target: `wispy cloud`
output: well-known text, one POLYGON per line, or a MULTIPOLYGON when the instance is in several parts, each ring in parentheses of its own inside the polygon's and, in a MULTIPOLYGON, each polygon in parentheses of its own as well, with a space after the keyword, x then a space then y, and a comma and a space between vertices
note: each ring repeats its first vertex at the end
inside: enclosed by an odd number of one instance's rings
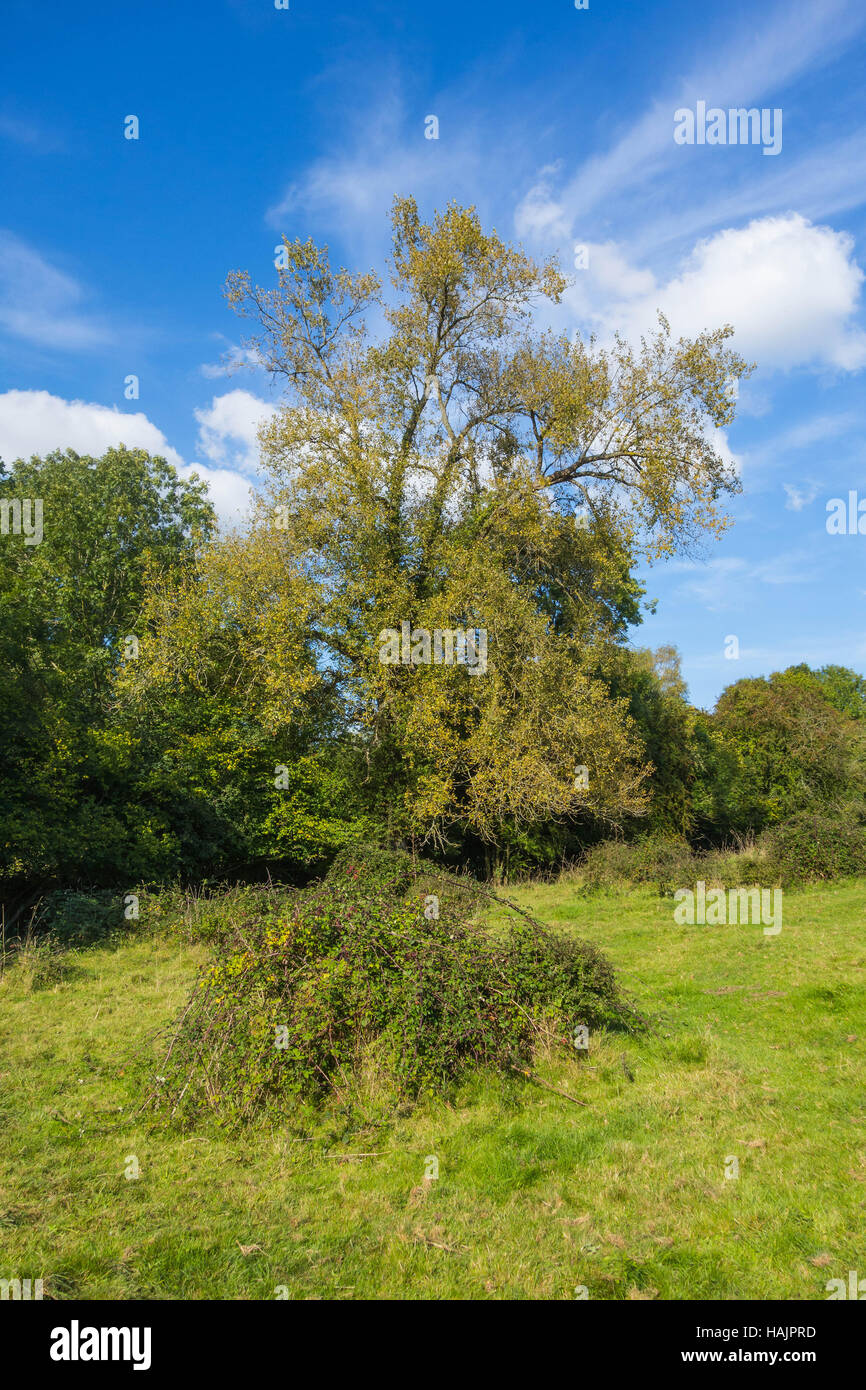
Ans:
POLYGON ((800 486, 789 484, 782 484, 788 499, 785 505, 787 509, 799 512, 803 510, 813 502, 819 494, 820 488, 818 484, 813 482, 809 482, 800 486))
POLYGON ((376 255, 387 240, 389 210, 395 194, 413 194, 422 204, 427 197, 443 202, 450 198, 478 203, 479 186, 485 183, 485 154, 471 123, 449 123, 440 103, 432 100, 430 115, 442 110, 439 139, 426 139, 424 119, 419 113, 409 119, 403 103, 394 95, 363 113, 354 124, 353 144, 318 159, 285 189, 281 197, 267 212, 267 222, 281 232, 296 224, 299 218, 329 226, 343 242, 368 258, 376 255))
MULTIPOLYGON (((740 646, 738 659, 726 659, 721 642, 719 650, 690 657, 684 665, 684 670, 714 671, 723 676, 726 685, 742 677, 779 671, 803 662, 815 667, 840 661, 839 641, 805 633, 788 644, 770 645, 740 646)), ((855 640, 845 653, 845 662, 862 660, 866 653, 866 639, 855 640)))
POLYGON ((668 570, 685 569, 692 571, 690 577, 678 586, 677 592, 682 596, 699 600, 711 613, 742 608, 757 584, 775 587, 812 583, 815 572, 815 556, 808 551, 797 550, 754 562, 741 557, 716 557, 699 566, 690 563, 670 565, 668 570))
POLYGON ((58 269, 11 232, 0 230, 0 329, 13 336, 48 347, 67 351, 97 348, 112 341, 115 335, 100 316, 86 310, 86 291, 75 279, 58 269))
MULTIPOLYGON (((866 11, 854 0, 828 0, 820 5, 804 0, 778 6, 756 31, 753 17, 729 38, 727 45, 708 60, 698 58, 690 75, 675 84, 636 119, 605 152, 590 156, 555 196, 549 179, 543 179, 531 189, 517 209, 516 224, 521 235, 531 235, 545 225, 550 233, 575 232, 582 225, 588 230, 600 209, 607 216, 639 196, 641 223, 646 224, 645 189, 665 173, 667 198, 671 202, 670 174, 683 170, 686 217, 679 234, 693 235, 732 217, 733 206, 723 213, 714 199, 699 214, 693 186, 700 173, 710 187, 718 184, 718 165, 684 159, 689 152, 673 143, 673 113, 701 98, 719 106, 749 106, 769 99, 806 72, 813 72, 830 62, 866 24, 866 11)), ((846 200, 856 189, 856 167, 862 165, 862 139, 856 136, 849 155, 856 149, 855 169, 847 174, 842 163, 833 174, 822 168, 816 155, 811 172, 811 182, 831 182, 837 204, 844 183, 846 200)), ((763 191, 724 196, 740 204, 740 217, 768 210, 766 202, 759 206, 748 199, 766 196, 767 168, 756 166, 752 179, 763 191)), ((784 189, 803 185, 780 173, 776 187, 774 207, 783 206, 784 189)), ((649 241, 660 239, 660 226, 672 226, 669 220, 649 232, 649 241)))
MULTIPOLYGON (((862 205, 866 197, 866 131, 856 131, 842 138, 822 144, 820 149, 761 168, 753 177, 740 177, 732 188, 717 179, 708 196, 677 197, 675 205, 660 216, 652 215, 642 221, 630 239, 645 257, 655 255, 669 247, 720 227, 775 213, 787 213, 794 207, 807 218, 823 220, 862 205)), ((729 166, 728 175, 735 173, 729 166)))
POLYGON ((30 145, 38 145, 41 140, 41 133, 39 128, 31 122, 0 113, 0 137, 12 140, 19 144, 30 145))
MULTIPOLYGON (((790 473, 803 473, 804 461, 800 456, 806 454, 812 475, 819 474, 826 480, 831 462, 835 463, 845 456, 846 450, 859 452, 862 439, 862 418, 855 410, 841 410, 833 414, 819 413, 775 434, 760 444, 749 448, 744 453, 744 465, 751 491, 777 485, 770 479, 783 469, 790 473)), ((792 486, 791 492, 811 492, 813 477, 798 485, 792 486)), ((818 495, 815 491, 807 499, 808 503, 818 495)), ((792 509, 801 510, 791 502, 792 509)))
POLYGON ((0 140, 10 141, 25 148, 34 153, 46 153, 63 149, 65 143, 62 132, 54 125, 48 126, 26 115, 22 115, 7 106, 0 113, 0 140))
MULTIPOLYGON (((201 375, 208 379, 228 377, 243 369, 258 370, 263 368, 263 359, 255 349, 232 343, 229 343, 220 362, 200 364, 201 375)), ((229 342, 222 335, 216 335, 225 342, 229 342)))

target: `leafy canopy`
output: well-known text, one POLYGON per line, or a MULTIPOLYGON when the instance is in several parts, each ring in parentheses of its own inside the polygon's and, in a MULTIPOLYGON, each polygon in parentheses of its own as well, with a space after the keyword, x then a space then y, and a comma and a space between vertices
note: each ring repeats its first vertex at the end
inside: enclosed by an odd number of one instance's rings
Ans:
MULTIPOLYGON (((598 672, 598 650, 639 620, 640 589, 630 573, 636 554, 665 555, 726 524, 720 500, 740 484, 716 446, 714 431, 732 419, 736 382, 750 369, 727 345, 729 327, 673 343, 666 323, 636 350, 618 339, 608 348, 534 327, 537 305, 559 301, 568 283, 554 263, 541 264, 482 228, 476 211, 452 205, 425 223, 412 197, 394 202, 390 295, 375 274, 332 269, 327 250, 309 241, 286 242, 276 288, 262 289, 240 271, 228 278, 227 299, 257 325, 250 346, 285 389, 284 403, 260 436, 269 492, 246 544, 255 562, 219 564, 225 626, 197 622, 215 592, 181 594, 173 622, 185 622, 187 671, 201 663, 203 646, 229 640, 262 655, 263 668, 249 686, 255 709, 275 726, 296 720, 299 701, 327 696, 336 726, 355 747, 368 802, 388 818, 393 835, 441 842, 456 828, 494 841, 505 819, 525 825, 588 813, 611 820, 645 809, 647 768, 625 698, 615 699, 598 672), (488 672, 472 676, 461 666, 382 664, 380 634, 405 622, 415 629, 483 628, 488 634, 488 672), (281 654, 288 643, 297 653, 290 675, 281 654), (286 626, 280 637, 268 616, 280 609, 286 626), (588 768, 588 785, 578 784, 577 766, 588 768)), ((160 634, 158 604, 150 619, 160 634)))
POLYGON ((114 677, 124 660, 127 637, 136 635, 148 575, 176 573, 193 565, 196 547, 212 534, 216 519, 202 483, 182 480, 167 461, 119 446, 97 459, 66 450, 0 467, 0 499, 42 500, 43 539, 29 546, 11 532, 0 537, 0 717, 6 732, 0 757, 0 877, 76 876, 82 869, 95 877, 125 864, 127 874, 143 867, 130 848, 130 840, 148 839, 146 815, 132 831, 129 822, 139 813, 130 790, 131 748, 122 733, 110 727, 114 677))

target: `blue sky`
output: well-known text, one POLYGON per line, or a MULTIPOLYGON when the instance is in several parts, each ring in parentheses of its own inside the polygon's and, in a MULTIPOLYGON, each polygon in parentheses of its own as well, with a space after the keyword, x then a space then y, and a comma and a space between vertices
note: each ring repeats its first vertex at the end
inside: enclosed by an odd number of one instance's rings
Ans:
POLYGON ((633 636, 639 645, 678 644, 693 700, 710 707, 725 683, 803 660, 866 668, 866 536, 827 534, 827 502, 853 491, 866 500, 863 436, 866 347, 861 268, 866 262, 866 9, 861 0, 718 4, 594 0, 578 11, 571 0, 356 3, 298 0, 278 11, 271 0, 156 0, 146 6, 6 0, 2 21, 4 79, 0 91, 0 458, 67 445, 91 454, 121 440, 159 452, 206 477, 223 516, 235 515, 255 477, 255 424, 279 399, 260 372, 226 368, 240 353, 244 327, 221 299, 226 273, 240 267, 269 284, 279 235, 316 237, 351 268, 383 267, 392 195, 412 192, 426 212, 452 198, 475 204, 487 223, 536 254, 557 252, 570 271, 579 245, 586 261, 552 320, 558 327, 637 336, 662 308, 679 334, 732 321, 738 348, 759 367, 741 391, 738 418, 718 443, 738 461, 744 492, 731 506, 736 525, 700 559, 656 566, 643 576, 658 609, 633 636), (766 155, 760 144, 677 144, 674 112, 698 104, 782 111, 782 149, 766 155), (124 139, 124 119, 139 117, 139 140, 124 139), (124 381, 139 377, 139 399, 125 399, 124 381), (427 116, 439 118, 439 139, 425 139, 427 116), (731 636, 738 638, 739 658, 724 656, 731 636))

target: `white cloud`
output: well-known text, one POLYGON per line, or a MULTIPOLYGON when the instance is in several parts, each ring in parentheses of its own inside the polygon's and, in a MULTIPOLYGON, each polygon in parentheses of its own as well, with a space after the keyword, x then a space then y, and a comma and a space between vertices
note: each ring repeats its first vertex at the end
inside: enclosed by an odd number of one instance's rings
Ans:
POLYGON ((210 379, 230 376, 242 368, 255 369, 263 367, 263 360, 260 354, 254 349, 230 343, 222 360, 217 363, 203 363, 199 369, 204 377, 210 379))
POLYGON ((164 435, 142 412, 128 413, 101 405, 78 400, 68 401, 42 390, 13 390, 0 395, 0 456, 8 463, 17 458, 44 454, 53 450, 70 448, 83 455, 100 456, 107 448, 121 444, 161 455, 177 467, 183 463, 181 456, 168 445, 164 435))
POLYGON ((815 226, 798 214, 756 220, 739 230, 728 229, 698 244, 683 271, 659 291, 653 291, 632 311, 633 328, 651 322, 657 301, 669 318, 675 333, 693 335, 707 327, 731 321, 736 329, 736 346, 764 366, 789 367, 810 363, 826 364, 853 371, 866 363, 866 335, 850 321, 856 312, 864 274, 853 258, 853 238, 824 226, 815 226))
POLYGON ((742 475, 742 455, 734 453, 729 444, 726 429, 710 425, 706 428, 705 435, 714 450, 723 460, 726 465, 738 475, 742 475))
POLYGON ((250 481, 234 470, 185 463, 179 453, 168 444, 162 431, 141 412, 127 413, 95 403, 65 400, 41 390, 13 390, 0 395, 0 456, 8 465, 16 459, 45 454, 56 449, 74 449, 78 454, 99 457, 110 447, 122 444, 164 457, 186 479, 194 472, 207 484, 212 502, 223 525, 235 525, 249 508, 250 481))
POLYGON ((571 233, 571 219, 560 201, 554 196, 551 176, 558 172, 560 165, 548 167, 540 171, 538 181, 531 187, 518 206, 515 213, 515 228, 519 237, 537 241, 566 241, 571 233))
POLYGON ((276 413, 276 407, 241 389, 236 389, 219 396, 215 396, 209 408, 196 409, 195 416, 200 428, 197 444, 198 450, 213 462, 221 466, 253 472, 258 469, 259 453, 257 430, 262 422, 276 413))
POLYGON ((178 473, 187 480, 193 473, 207 484, 209 496, 223 529, 231 529, 241 524, 250 511, 251 503, 251 485, 249 480, 238 472, 228 469, 213 469, 198 463, 179 466, 178 473))
POLYGON ((621 300, 638 299, 648 297, 655 293, 656 283, 652 271, 639 269, 630 264, 620 249, 612 241, 588 246, 589 258, 588 271, 594 288, 606 298, 614 296, 621 300))
POLYGON ((579 272, 564 301, 577 318, 592 320, 602 333, 616 327, 632 340, 653 329, 658 308, 670 319, 674 336, 690 336, 728 322, 734 324, 736 349, 765 369, 809 365, 853 371, 866 364, 866 336, 855 322, 864 274, 853 257, 853 238, 826 226, 815 226, 799 214, 754 220, 741 229, 726 229, 698 243, 677 273, 665 283, 657 283, 650 273, 633 268, 613 244, 590 245, 588 269, 579 272))
POLYGON ((74 279, 56 268, 9 231, 0 231, 0 327, 10 334, 42 345, 65 350, 90 349, 111 341, 113 334, 103 322, 83 311, 84 290, 74 279))
POLYGON ((820 489, 815 483, 809 483, 802 488, 789 484, 782 484, 788 499, 785 505, 787 509, 799 512, 814 501, 820 489))

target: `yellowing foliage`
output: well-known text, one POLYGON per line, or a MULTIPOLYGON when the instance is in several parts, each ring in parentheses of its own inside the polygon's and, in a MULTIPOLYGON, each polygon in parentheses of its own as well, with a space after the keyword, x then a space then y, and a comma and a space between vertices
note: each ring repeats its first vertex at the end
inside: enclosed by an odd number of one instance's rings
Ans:
POLYGON ((617 338, 610 348, 533 328, 532 309, 538 300, 559 301, 567 282, 555 264, 541 264, 482 228, 475 210, 452 205, 424 223, 413 198, 400 198, 393 207, 392 295, 374 275, 332 269, 326 248, 288 240, 276 288, 263 290, 238 271, 227 282, 229 303, 258 324, 251 346, 287 390, 283 405, 260 434, 269 491, 248 534, 212 547, 182 587, 155 582, 148 608, 149 650, 131 677, 141 695, 165 682, 223 683, 272 731, 291 723, 302 702, 320 698, 358 758, 359 778, 395 833, 441 842, 455 825, 492 841, 504 819, 527 825, 587 812, 611 820, 645 810, 647 766, 634 725, 599 676, 601 651, 638 617, 638 588, 629 573, 635 554, 665 555, 725 526, 720 499, 740 486, 712 431, 732 420, 735 384, 750 368, 726 346, 730 327, 672 343, 667 322, 637 350, 617 338), (488 635, 488 670, 473 676, 462 666, 383 664, 379 661, 379 633, 405 623, 424 629, 484 628, 488 635), (365 322, 372 314, 385 330, 375 339, 365 322), (589 771, 586 786, 574 778, 578 764, 589 771))

